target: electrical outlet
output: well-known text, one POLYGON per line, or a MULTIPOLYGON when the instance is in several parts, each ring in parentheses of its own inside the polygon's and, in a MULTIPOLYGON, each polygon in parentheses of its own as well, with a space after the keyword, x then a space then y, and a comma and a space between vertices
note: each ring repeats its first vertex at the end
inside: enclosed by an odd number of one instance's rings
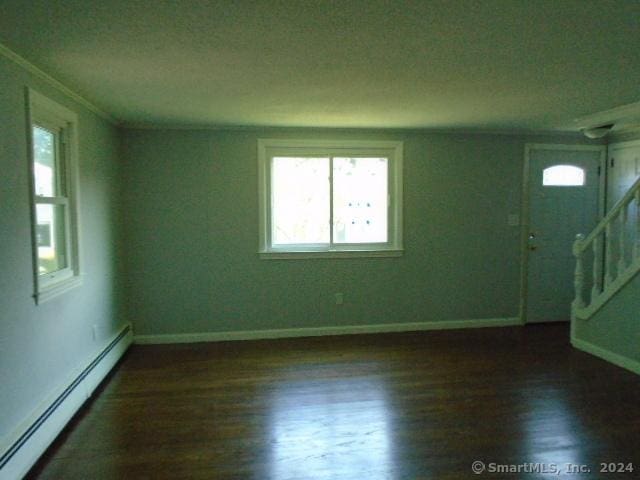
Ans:
POLYGON ((335 296, 335 304, 338 305, 342 305, 344 301, 344 297, 343 293, 335 293, 334 298, 335 296))

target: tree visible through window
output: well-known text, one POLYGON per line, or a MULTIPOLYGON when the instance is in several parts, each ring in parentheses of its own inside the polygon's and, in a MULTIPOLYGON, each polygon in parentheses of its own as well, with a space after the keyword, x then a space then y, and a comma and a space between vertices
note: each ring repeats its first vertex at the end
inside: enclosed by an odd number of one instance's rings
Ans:
POLYGON ((388 204, 388 167, 389 162, 387 158, 342 158, 338 157, 333 159, 333 242, 338 243, 386 243, 388 238, 388 220, 387 216, 388 204))
POLYGON ((60 149, 58 145, 60 141, 59 132, 51 131, 37 125, 33 125, 33 164, 35 191, 38 262, 38 273, 42 275, 62 270, 68 266, 67 249, 67 234, 68 200, 66 195, 59 155, 60 149))
POLYGON ((300 142, 272 141, 262 140, 260 144, 261 198, 261 253, 301 252, 396 251, 401 249, 401 144, 388 142, 354 143, 300 142))
POLYGON ((33 91, 29 91, 31 163, 33 202, 33 229, 34 269, 36 289, 35 296, 39 302, 63 292, 72 287, 80 284, 77 256, 77 214, 74 201, 77 188, 75 172, 75 134, 76 116, 72 112, 33 91))

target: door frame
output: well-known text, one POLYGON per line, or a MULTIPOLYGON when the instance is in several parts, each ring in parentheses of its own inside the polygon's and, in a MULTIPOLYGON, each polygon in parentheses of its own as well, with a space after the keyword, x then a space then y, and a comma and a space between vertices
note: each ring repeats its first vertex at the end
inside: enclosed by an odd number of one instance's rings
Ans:
MULTIPOLYGON (((608 143, 607 146, 607 192, 606 203, 609 204, 611 199, 610 191, 612 186, 610 183, 613 179, 608 175, 616 170, 609 170, 611 169, 615 169, 615 165, 612 165, 615 155, 616 150, 621 150, 629 148, 640 147, 640 139, 633 140, 623 141, 608 143)), ((636 175, 640 175, 640 164, 636 163, 636 175)), ((608 208, 614 207, 615 203, 608 205, 608 208)))
POLYGON ((529 257, 528 240, 530 228, 530 158, 532 150, 548 150, 585 151, 600 152, 599 165, 600 170, 599 181, 598 216, 599 221, 604 217, 605 211, 607 167, 607 144, 592 145, 578 144, 560 144, 526 143, 524 153, 522 202, 521 207, 521 242, 520 249, 521 253, 520 296, 519 318, 522 325, 527 324, 528 288, 529 257))

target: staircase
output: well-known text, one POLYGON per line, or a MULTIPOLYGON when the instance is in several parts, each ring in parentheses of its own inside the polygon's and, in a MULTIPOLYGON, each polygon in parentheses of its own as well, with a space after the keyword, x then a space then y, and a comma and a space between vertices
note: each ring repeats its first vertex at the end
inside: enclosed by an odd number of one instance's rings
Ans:
POLYGON ((623 197, 610 211, 586 238, 581 234, 577 235, 573 248, 573 253, 576 258, 576 265, 574 277, 575 298, 572 304, 572 319, 588 319, 640 271, 640 178, 638 178, 623 197))

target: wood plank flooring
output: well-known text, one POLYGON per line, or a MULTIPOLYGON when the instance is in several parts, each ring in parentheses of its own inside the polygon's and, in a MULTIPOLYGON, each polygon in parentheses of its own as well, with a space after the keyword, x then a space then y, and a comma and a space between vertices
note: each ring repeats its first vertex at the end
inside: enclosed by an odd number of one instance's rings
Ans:
POLYGON ((562 473, 566 464, 588 465, 593 473, 566 475, 571 478, 640 478, 640 377, 569 347, 567 325, 538 325, 525 327, 178 345, 133 346, 122 362, 27 476, 31 479, 327 479, 338 480, 501 478, 558 478, 538 473, 473 475, 471 468, 473 461, 501 464, 556 464, 562 473), (634 463, 634 473, 599 473, 600 462, 634 463))

